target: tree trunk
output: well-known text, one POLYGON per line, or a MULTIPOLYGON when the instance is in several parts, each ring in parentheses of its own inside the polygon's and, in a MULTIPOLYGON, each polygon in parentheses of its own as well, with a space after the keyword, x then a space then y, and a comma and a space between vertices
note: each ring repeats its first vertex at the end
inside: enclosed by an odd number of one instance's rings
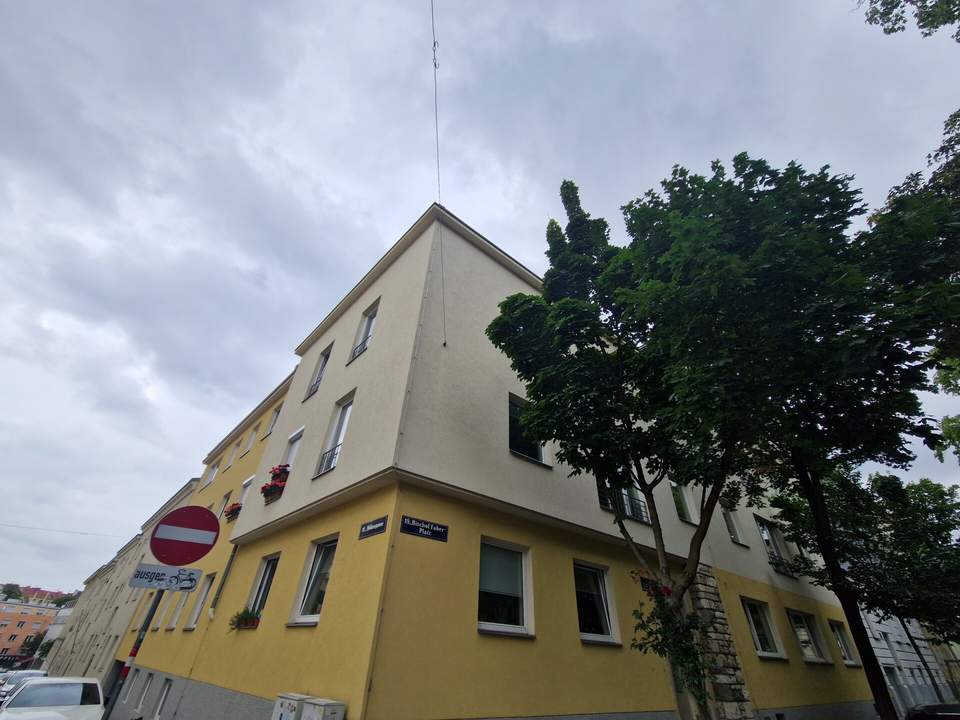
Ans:
POLYGON ((837 597, 846 616, 874 700, 875 708, 881 720, 898 720, 898 714, 888 689, 882 669, 877 659, 862 619, 856 593, 848 587, 844 572, 836 555, 831 522, 819 478, 812 473, 802 461, 794 459, 793 463, 804 495, 809 503, 820 552, 830 578, 831 588, 837 597))
POLYGON ((937 697, 939 703, 944 703, 945 701, 939 686, 928 664, 926 659, 922 653, 908 627, 902 617, 898 616, 896 617, 907 636, 914 650, 921 662, 930 680, 937 697))

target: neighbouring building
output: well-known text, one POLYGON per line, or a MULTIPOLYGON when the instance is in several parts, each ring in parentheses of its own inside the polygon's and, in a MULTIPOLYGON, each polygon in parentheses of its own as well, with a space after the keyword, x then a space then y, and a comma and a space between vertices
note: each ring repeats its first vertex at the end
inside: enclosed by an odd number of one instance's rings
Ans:
POLYGON ((49 644, 46 654, 42 659, 41 665, 34 667, 46 668, 49 664, 49 659, 55 654, 63 637, 64 628, 69 617, 71 615, 76 604, 76 600, 71 600, 60 606, 43 639, 43 644, 49 644))
POLYGON ((950 687, 955 698, 960 698, 960 644, 955 643, 941 644, 931 643, 931 649, 936 657, 942 673, 950 687))
POLYGON ((37 636, 46 633, 59 609, 50 603, 4 600, 0 602, 0 668, 8 667, 29 657, 29 652, 22 653, 23 645, 31 643, 37 636))
MULTIPOLYGON (((551 447, 526 442, 517 423, 524 387, 483 333, 502 299, 513 293, 539 291, 539 278, 441 206, 434 203, 296 348, 300 361, 291 376, 209 452, 201 480, 190 487, 183 503, 209 507, 221 517, 221 536, 211 553, 196 564, 204 576, 194 593, 165 597, 117 702, 113 718, 266 720, 279 693, 295 692, 343 701, 351 720, 417 720, 449 718, 516 718, 663 720, 691 716, 687 698, 675 692, 669 667, 662 659, 632 650, 633 612, 644 596, 609 510, 614 501, 629 509, 631 531, 645 546, 654 546, 646 507, 639 497, 612 498, 588 476, 571 477, 551 447), (285 484, 267 497, 260 490, 276 465, 290 465, 285 484)), ((708 647, 718 720, 824 720, 873 717, 870 694, 841 609, 832 594, 788 573, 787 562, 797 548, 786 541, 765 510, 723 508, 711 524, 691 602, 713 621, 708 647)), ((668 549, 682 559, 697 518, 698 500, 690 489, 665 485, 657 489, 668 549)), ((152 597, 142 592, 127 618, 111 660, 123 662, 152 597)), ((93 660, 85 641, 71 674, 93 660)))

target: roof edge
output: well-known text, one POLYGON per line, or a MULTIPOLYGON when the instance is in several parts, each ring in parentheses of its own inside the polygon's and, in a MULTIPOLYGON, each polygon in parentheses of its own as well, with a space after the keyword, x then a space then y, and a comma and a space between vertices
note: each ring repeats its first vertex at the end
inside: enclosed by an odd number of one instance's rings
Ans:
POLYGON ((542 279, 532 271, 475 230, 445 207, 434 201, 424 212, 381 257, 374 265, 319 323, 295 349, 297 355, 302 356, 313 344, 354 302, 369 286, 385 272, 406 249, 435 222, 439 222, 461 236, 508 270, 538 290, 542 287, 542 279))

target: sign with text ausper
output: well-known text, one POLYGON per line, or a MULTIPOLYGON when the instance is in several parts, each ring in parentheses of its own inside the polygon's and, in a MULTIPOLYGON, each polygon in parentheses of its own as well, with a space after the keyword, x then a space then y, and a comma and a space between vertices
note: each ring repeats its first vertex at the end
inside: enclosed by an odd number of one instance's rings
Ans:
POLYGON ((139 564, 129 582, 130 587, 189 592, 195 589, 202 574, 201 570, 170 566, 146 564, 139 564))
POLYGON ((404 515, 402 516, 400 532, 436 540, 446 542, 448 538, 448 526, 404 515))

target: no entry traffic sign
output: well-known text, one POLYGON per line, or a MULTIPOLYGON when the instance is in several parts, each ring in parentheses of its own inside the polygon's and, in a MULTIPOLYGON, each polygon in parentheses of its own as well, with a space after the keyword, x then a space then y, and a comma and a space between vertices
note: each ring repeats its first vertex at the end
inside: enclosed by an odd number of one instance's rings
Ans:
POLYGON ((150 543, 151 550, 156 559, 165 565, 182 566, 192 563, 206 555, 217 541, 220 527, 218 518, 208 509, 198 506, 188 506, 171 511, 162 518, 152 532, 150 543))

